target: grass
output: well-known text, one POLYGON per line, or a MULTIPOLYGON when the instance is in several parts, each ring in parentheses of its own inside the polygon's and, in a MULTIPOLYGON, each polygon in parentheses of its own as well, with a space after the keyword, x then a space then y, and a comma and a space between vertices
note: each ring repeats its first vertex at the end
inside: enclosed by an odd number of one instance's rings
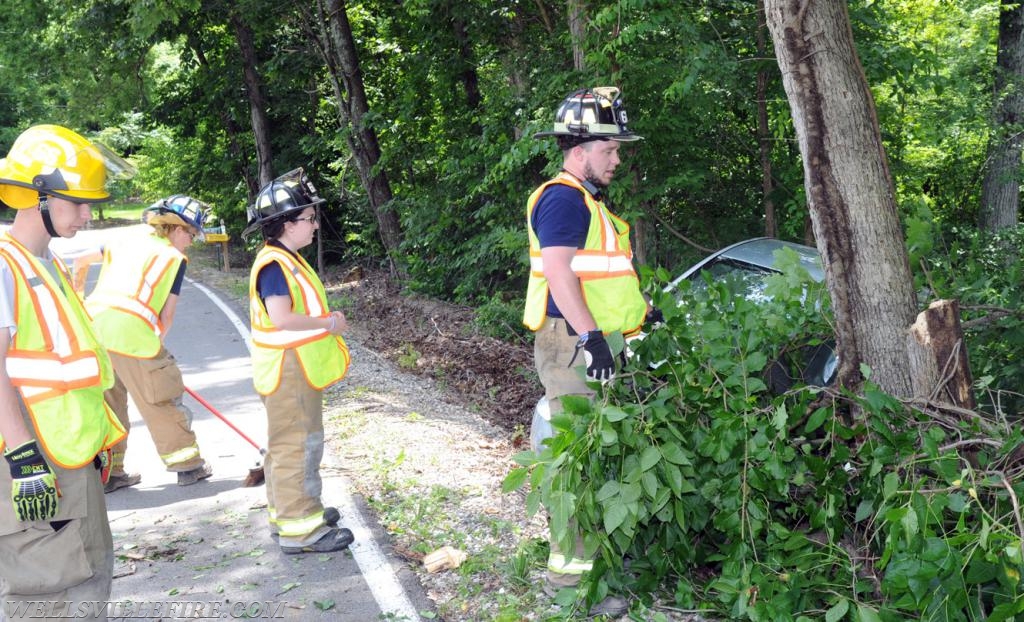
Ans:
MULTIPOLYGON (((148 206, 142 203, 125 202, 125 203, 118 202, 104 205, 102 207, 103 220, 117 219, 141 222, 142 211, 148 206)), ((94 206, 94 217, 99 220, 101 206, 94 206)))

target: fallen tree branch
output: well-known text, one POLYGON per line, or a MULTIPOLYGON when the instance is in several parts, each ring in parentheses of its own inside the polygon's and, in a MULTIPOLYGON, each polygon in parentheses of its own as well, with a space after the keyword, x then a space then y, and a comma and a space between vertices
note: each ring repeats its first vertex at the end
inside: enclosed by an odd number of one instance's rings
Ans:
POLYGON ((700 251, 707 253, 715 252, 714 250, 703 246, 692 240, 678 231, 654 210, 647 205, 645 203, 643 206, 645 213, 652 217, 665 227, 670 233, 685 243, 700 251))
POLYGON ((1014 511, 1013 512, 1016 522, 1020 544, 1021 553, 1024 557, 1024 522, 1022 522, 1021 512, 1017 497, 1012 487, 1003 473, 1000 473, 1000 479, 1003 486, 1006 490, 1008 494, 1014 511))
POLYGON ((987 315, 960 323, 963 329, 969 329, 978 328, 999 321, 1008 317, 1024 318, 1024 311, 992 305, 975 305, 971 306, 962 306, 961 311, 985 312, 987 315))

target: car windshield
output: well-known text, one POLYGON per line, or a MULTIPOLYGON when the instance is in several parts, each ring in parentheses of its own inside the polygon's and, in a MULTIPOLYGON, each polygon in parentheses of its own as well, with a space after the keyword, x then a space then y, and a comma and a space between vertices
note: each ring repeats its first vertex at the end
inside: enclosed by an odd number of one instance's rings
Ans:
POLYGON ((695 293, 705 293, 708 285, 702 274, 709 273, 712 282, 727 282, 734 291, 743 292, 747 299, 757 302, 761 302, 769 299, 764 292, 766 285, 765 278, 777 272, 743 263, 728 261, 718 261, 706 267, 691 280, 693 284, 691 291, 695 293))

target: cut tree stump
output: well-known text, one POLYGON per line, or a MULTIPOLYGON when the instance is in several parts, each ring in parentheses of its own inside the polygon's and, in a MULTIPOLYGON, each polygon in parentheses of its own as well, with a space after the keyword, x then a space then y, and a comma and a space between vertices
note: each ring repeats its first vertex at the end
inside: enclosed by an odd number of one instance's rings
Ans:
POLYGON ((918 314, 916 321, 909 329, 908 346, 911 356, 912 377, 915 396, 971 410, 977 409, 972 388, 973 380, 969 365, 960 319, 959 303, 955 300, 938 300, 931 303, 928 309, 918 314))

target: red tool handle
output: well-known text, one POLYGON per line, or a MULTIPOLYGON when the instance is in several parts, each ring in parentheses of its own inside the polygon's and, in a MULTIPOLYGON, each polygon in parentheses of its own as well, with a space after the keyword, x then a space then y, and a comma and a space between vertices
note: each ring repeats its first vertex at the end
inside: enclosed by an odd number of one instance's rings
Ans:
POLYGON ((190 388, 186 386, 185 391, 211 412, 214 415, 221 420, 237 433, 245 440, 254 447, 258 449, 262 455, 266 455, 266 450, 260 446, 237 427, 207 401, 190 388))

